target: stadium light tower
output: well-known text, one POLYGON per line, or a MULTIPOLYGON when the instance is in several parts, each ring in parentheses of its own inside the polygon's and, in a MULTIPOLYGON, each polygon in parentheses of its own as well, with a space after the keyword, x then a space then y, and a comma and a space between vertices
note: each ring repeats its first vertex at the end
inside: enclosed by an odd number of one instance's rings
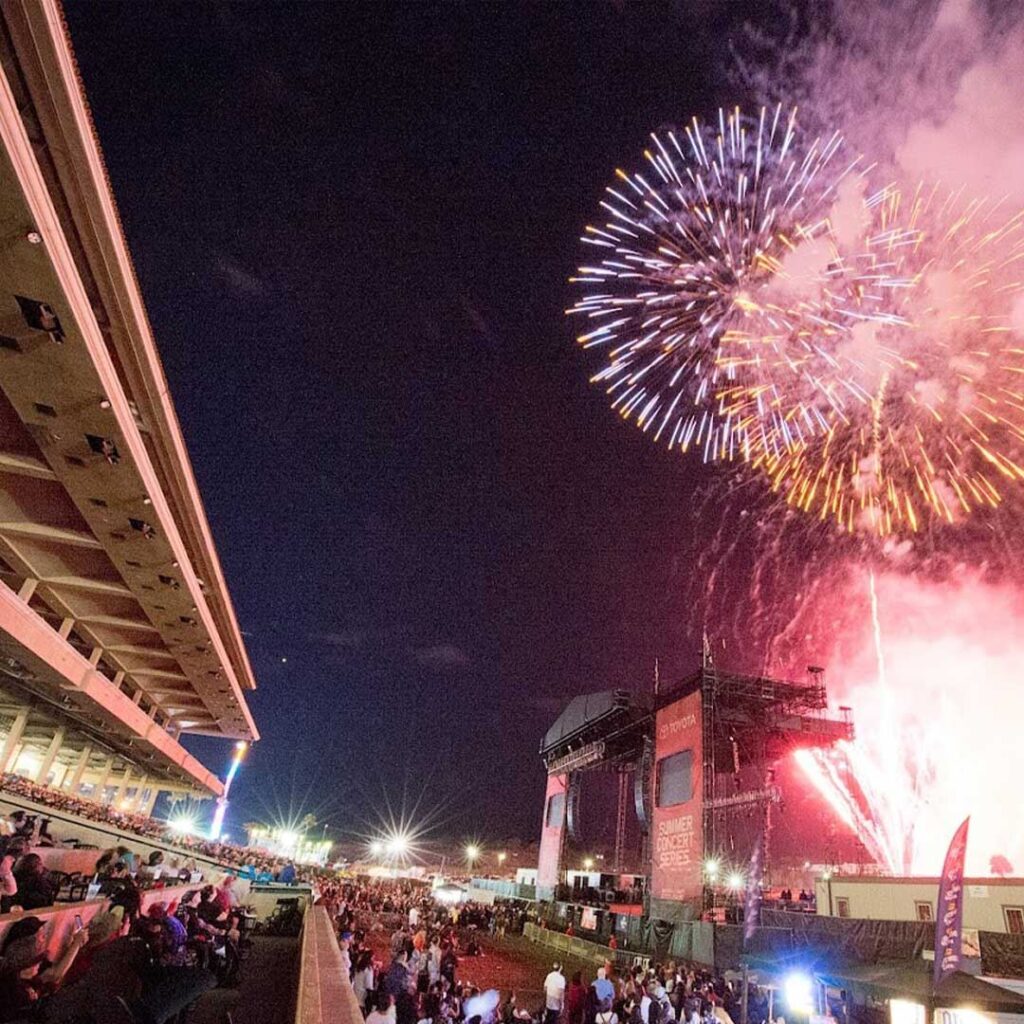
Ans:
POLYGON ((209 832, 209 838, 214 841, 220 837, 227 808, 229 791, 233 780, 248 749, 248 742, 240 740, 235 745, 235 752, 228 772, 225 778, 223 794, 217 800, 215 811, 209 832))

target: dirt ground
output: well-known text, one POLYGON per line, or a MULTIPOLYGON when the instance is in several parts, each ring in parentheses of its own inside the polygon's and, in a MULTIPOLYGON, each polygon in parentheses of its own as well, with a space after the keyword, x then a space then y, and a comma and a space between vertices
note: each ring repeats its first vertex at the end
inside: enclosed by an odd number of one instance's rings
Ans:
MULTIPOLYGON (((539 1006, 542 995, 542 983, 557 955, 555 951, 527 940, 521 936, 492 937, 485 934, 481 937, 482 956, 476 957, 460 957, 457 977, 481 990, 498 989, 504 997, 510 989, 516 992, 518 1002, 532 1011, 539 1006)), ((566 978, 570 980, 574 971, 581 970, 583 979, 588 984, 596 975, 596 964, 565 957, 562 961, 566 978)), ((386 963, 390 958, 388 938, 380 933, 369 935, 376 955, 386 963)))

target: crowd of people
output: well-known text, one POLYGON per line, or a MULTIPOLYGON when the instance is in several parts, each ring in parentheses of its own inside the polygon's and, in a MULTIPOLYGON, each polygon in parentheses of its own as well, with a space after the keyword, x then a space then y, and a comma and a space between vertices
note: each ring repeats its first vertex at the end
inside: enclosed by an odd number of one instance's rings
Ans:
POLYGON ((43 919, 27 913, 9 926, 0 945, 0 1022, 36 1020, 98 1024, 164 1024, 193 1003, 202 993, 217 985, 236 983, 243 944, 242 913, 236 904, 232 876, 226 876, 218 888, 210 886, 186 894, 180 903, 154 902, 142 914, 139 901, 126 900, 122 889, 86 925, 77 917, 73 930, 54 960, 49 960, 43 919))
MULTIPOLYGON (((488 936, 498 937, 521 932, 529 915, 524 905, 509 900, 488 906, 470 903, 450 907, 434 901, 423 886, 381 882, 371 884, 339 883, 325 887, 320 897, 336 921, 343 960, 368 1024, 637 1024, 730 1024, 739 1018, 740 986, 701 968, 670 962, 620 970, 614 955, 588 979, 576 971, 568 978, 558 962, 540 985, 541 995, 523 995, 514 991, 483 990, 464 981, 461 966, 482 953, 488 936)), ((748 990, 748 1022, 760 1024, 769 1018, 767 994, 751 985, 748 990)))
MULTIPOLYGON (((588 983, 581 971, 574 972, 568 983, 561 964, 556 962, 544 982, 544 1013, 533 1018, 546 1024, 690 1024, 729 1024, 741 1018, 742 983, 729 981, 712 971, 670 962, 635 967, 620 973, 609 960, 596 970, 594 979, 588 983)), ((753 1024, 765 1024, 769 1017, 769 1001, 765 992, 751 983, 747 991, 747 1020, 753 1024)))
MULTIPOLYGON (((46 807, 110 826, 181 850, 184 855, 205 858, 234 869, 243 877, 262 882, 276 881, 286 884, 311 878, 314 870, 306 867, 300 871, 288 859, 269 856, 263 851, 237 844, 212 840, 175 830, 166 822, 145 815, 129 812, 109 804, 94 803, 52 787, 40 785, 12 773, 0 774, 0 789, 46 807)), ((51 833, 51 820, 43 819, 35 823, 32 846, 58 846, 61 841, 51 833)), ((21 812, 20 821, 26 821, 31 817, 21 812)))

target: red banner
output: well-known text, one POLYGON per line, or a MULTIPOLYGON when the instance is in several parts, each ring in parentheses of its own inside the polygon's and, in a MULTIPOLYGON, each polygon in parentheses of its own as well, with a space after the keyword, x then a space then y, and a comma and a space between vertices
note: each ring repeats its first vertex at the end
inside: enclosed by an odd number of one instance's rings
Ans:
POLYGON ((703 892, 703 806, 701 693, 697 691, 658 711, 656 717, 654 798, 652 816, 652 864, 651 893, 656 898, 674 900, 701 900, 703 892))
POLYGON ((945 978, 959 970, 962 958, 962 925, 966 850, 969 824, 969 815, 954 834, 945 859, 939 885, 936 919, 935 954, 933 981, 936 988, 945 978))
POLYGON ((551 889, 559 883, 562 836, 566 818, 566 807, 568 774, 553 774, 548 776, 544 807, 544 818, 539 853, 537 886, 551 889))

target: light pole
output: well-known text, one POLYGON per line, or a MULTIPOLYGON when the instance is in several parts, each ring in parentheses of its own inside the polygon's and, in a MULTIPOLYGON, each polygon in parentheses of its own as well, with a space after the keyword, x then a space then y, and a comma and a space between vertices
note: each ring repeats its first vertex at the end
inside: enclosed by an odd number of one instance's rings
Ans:
POLYGON ((220 837, 227 808, 229 791, 233 780, 248 749, 248 742, 240 740, 235 745, 235 752, 228 772, 225 778, 223 793, 217 800, 215 812, 211 824, 208 837, 212 840, 216 840, 220 837))

